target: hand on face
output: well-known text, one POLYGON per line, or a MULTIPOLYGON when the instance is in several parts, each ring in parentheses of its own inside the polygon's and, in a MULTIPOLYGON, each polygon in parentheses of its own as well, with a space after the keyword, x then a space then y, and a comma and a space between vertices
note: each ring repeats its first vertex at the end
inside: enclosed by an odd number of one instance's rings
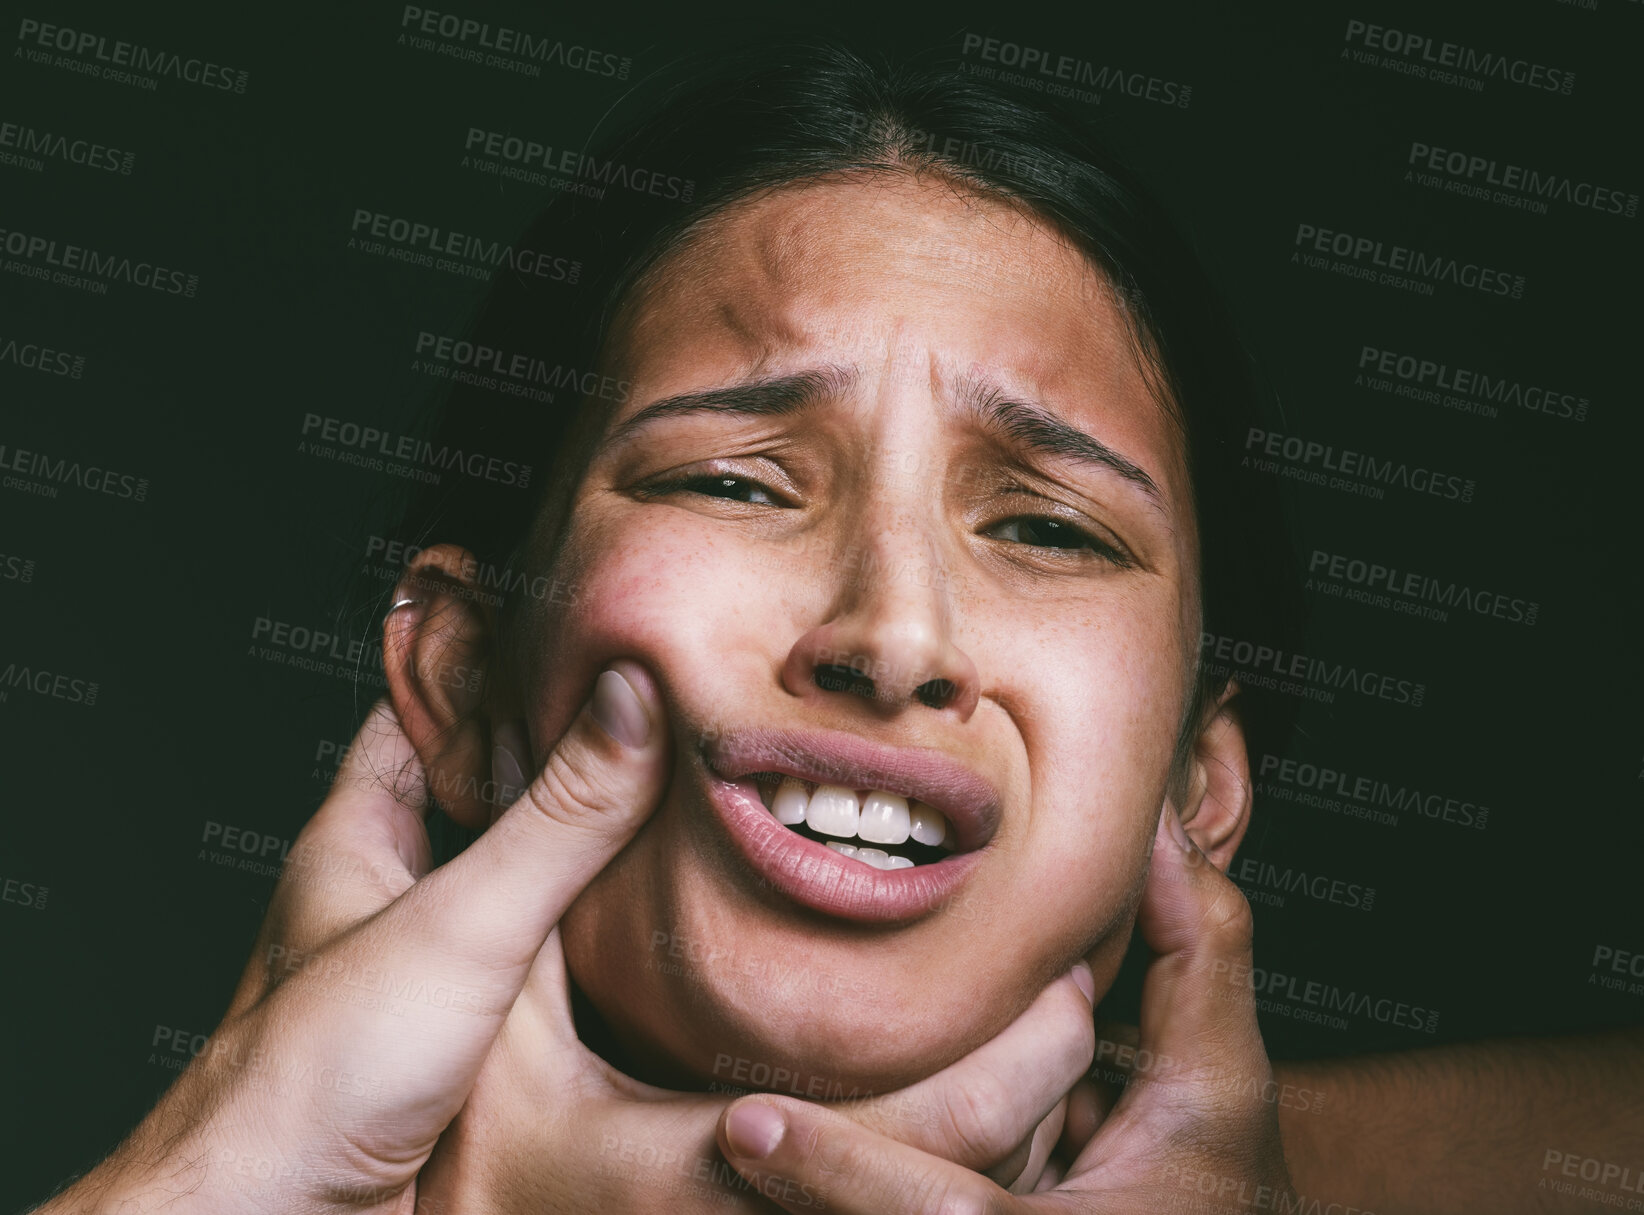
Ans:
MULTIPOLYGON (((560 931, 555 925, 542 941, 523 986, 462 1108, 418 1180, 419 1197, 441 1210, 529 1210, 770 1209, 726 1164, 715 1145, 715 1127, 733 1095, 670 1092, 638 1082, 612 1067, 577 1039, 560 931)), ((1037 1181, 1061 1128, 1065 1096, 1088 1068, 1093 1052, 1092 977, 1083 964, 1050 984, 1006 1030, 958 1062, 910 1087, 836 1107, 859 1126, 1024 1189, 1037 1181)), ((474 706, 450 695, 462 680, 440 678, 439 671, 471 669, 470 639, 441 611, 430 580, 421 589, 433 603, 394 622, 407 639, 388 668, 400 715, 447 798, 472 792, 480 783, 444 776, 484 750, 484 737, 472 732, 474 706)), ((495 758, 491 785, 504 794, 525 784, 528 754, 495 758)), ((649 780, 642 786, 629 781, 622 788, 651 800, 635 814, 648 815, 662 795, 662 783, 649 780)), ((505 726, 488 731, 503 751, 524 750, 524 732, 505 726)), ((476 825, 496 811, 466 802, 456 812, 476 825)), ((660 702, 652 698, 646 712, 654 731, 667 733, 660 702)), ((480 839, 484 845, 519 811, 509 809, 480 839)), ((532 788, 535 794, 556 765, 553 758, 532 788)), ((603 784, 596 770, 587 771, 590 786, 603 784)), ((655 688, 642 674, 635 686, 655 688)))
POLYGON ((566 906, 636 831, 658 801, 666 769, 667 736, 641 699, 655 699, 644 672, 626 663, 624 672, 607 671, 529 789, 477 843, 431 872, 424 769, 388 703, 377 704, 356 739, 328 798, 297 839, 230 1009, 208 1042, 125 1146, 46 1209, 83 1210, 91 1199, 129 1201, 119 1209, 226 1212, 407 1208, 418 1171, 465 1100, 538 956, 555 948, 551 935, 566 906))
MULTIPOLYGON (((767 1198, 813 1206, 819 1196, 804 1187, 739 1177, 721 1156, 715 1136, 732 1094, 671 1092, 640 1083, 612 1068, 579 1041, 572 1020, 563 959, 556 934, 549 938, 466 1104, 419 1178, 419 1198, 440 1212, 581 1211, 770 1211, 767 1198)), ((1038 1182, 1062 1129, 1067 1094, 1089 1068, 1094 1044, 1088 971, 1082 966, 1049 985, 1035 1002, 998 1037, 946 1069, 906 1089, 837 1105, 807 1105, 845 1119, 868 1133, 986 1175, 1025 1193, 1038 1182)))
POLYGON ((1154 956, 1145 980, 1137 1067, 1123 1095, 1093 1131, 1100 1113, 1094 1090, 1083 1084, 1070 1096, 1063 1144, 1073 1149, 1065 1177, 1047 1169, 1032 1196, 1013 1197, 984 1177, 864 1130, 814 1107, 783 1098, 748 1097, 732 1105, 719 1126, 719 1141, 732 1165, 793 1212, 815 1207, 788 1195, 823 1195, 830 1211, 882 1215, 938 1210, 1154 1212, 1171 1209, 1188 1196, 1216 1192, 1259 1207, 1281 1209, 1292 1196, 1275 1106, 1261 1097, 1273 1075, 1256 1023, 1253 989, 1228 978, 1249 973, 1252 927, 1249 905, 1237 887, 1189 840, 1175 807, 1167 805, 1160 818, 1138 924, 1154 956))

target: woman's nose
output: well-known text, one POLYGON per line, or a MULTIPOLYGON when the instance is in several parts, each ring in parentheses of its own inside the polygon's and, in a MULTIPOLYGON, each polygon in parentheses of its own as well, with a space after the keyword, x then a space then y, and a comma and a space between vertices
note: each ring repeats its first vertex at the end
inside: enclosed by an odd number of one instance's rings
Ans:
POLYGON ((861 550, 864 560, 844 566, 829 618, 804 632, 790 650, 783 671, 783 683, 793 695, 809 700, 848 696, 870 701, 883 715, 892 716, 919 705, 953 714, 961 722, 969 719, 979 700, 979 676, 974 661, 953 641, 954 589, 934 564, 892 552, 907 547, 887 544, 861 550))

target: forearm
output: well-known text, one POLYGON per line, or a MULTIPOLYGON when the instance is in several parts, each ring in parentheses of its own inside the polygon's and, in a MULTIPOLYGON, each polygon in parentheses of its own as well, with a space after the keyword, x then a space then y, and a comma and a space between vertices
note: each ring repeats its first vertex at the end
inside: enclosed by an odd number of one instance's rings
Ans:
POLYGON ((1292 1175, 1301 1194, 1379 1215, 1469 1215, 1473 1213, 1644 1211, 1644 1030, 1554 1039, 1512 1039, 1327 1061, 1274 1063, 1277 1081, 1311 1097, 1280 1106, 1280 1121, 1292 1175))

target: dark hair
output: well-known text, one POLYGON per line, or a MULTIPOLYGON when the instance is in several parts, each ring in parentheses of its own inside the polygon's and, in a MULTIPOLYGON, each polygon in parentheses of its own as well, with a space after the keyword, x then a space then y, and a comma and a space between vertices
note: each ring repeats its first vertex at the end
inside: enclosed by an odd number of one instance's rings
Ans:
MULTIPOLYGON (((532 461, 538 469, 530 492, 472 477, 455 477, 413 502, 394 538, 413 546, 445 541, 465 546, 490 569, 518 570, 524 537, 543 506, 570 489, 572 436, 624 389, 593 377, 604 338, 636 282, 686 235, 729 204, 772 188, 845 173, 927 172, 1026 208, 1091 258, 1119 295, 1149 387, 1182 430, 1199 531, 1205 630, 1215 634, 1266 639, 1288 631, 1299 601, 1276 491, 1267 480, 1239 476, 1238 457, 1247 426, 1259 423, 1253 367, 1197 258, 1135 176, 1087 133, 1080 116, 1014 98, 947 65, 875 62, 835 41, 785 40, 678 62, 635 88, 604 122, 614 131, 586 147, 587 164, 609 181, 601 199, 567 191, 555 195, 517 246, 580 262, 577 286, 517 272, 500 273, 467 337, 477 346, 537 359, 578 390, 545 404, 473 384, 453 384, 431 435, 435 445, 532 461)), ((1199 662, 1200 707, 1225 687, 1199 662)), ((1192 705, 1178 743, 1178 768, 1197 730, 1192 705)), ((502 607, 506 623, 518 594, 502 607)))

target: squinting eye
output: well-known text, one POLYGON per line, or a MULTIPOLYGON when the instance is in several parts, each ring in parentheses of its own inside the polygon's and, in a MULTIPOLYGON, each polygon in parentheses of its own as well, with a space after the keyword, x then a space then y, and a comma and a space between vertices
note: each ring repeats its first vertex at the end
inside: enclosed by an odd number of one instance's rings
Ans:
POLYGON ((1078 527, 1055 519, 1042 516, 1020 516, 1000 522, 986 534, 994 538, 1040 547, 1071 551, 1083 548, 1089 549, 1100 556, 1116 560, 1120 556, 1114 549, 1078 527))
POLYGON ((749 478, 709 475, 698 475, 680 479, 657 487, 660 492, 683 491, 755 504, 779 505, 766 486, 749 478))

